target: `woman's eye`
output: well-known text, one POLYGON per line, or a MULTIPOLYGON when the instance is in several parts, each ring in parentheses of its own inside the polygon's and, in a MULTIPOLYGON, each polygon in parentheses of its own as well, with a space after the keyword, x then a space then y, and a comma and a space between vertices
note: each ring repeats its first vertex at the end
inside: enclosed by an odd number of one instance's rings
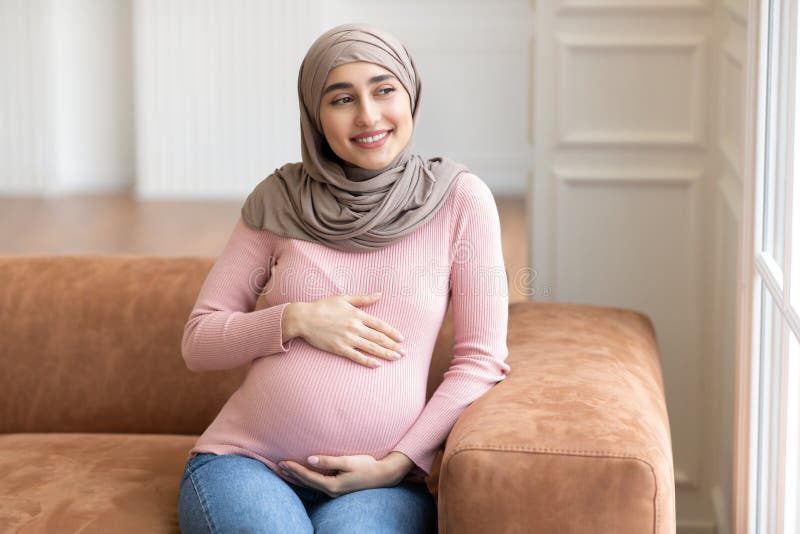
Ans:
MULTIPOLYGON (((352 99, 352 97, 347 96, 334 100, 330 103, 333 105, 338 105, 346 103, 348 102, 343 102, 348 99, 352 99)), ((379 90, 379 93, 385 96, 396 90, 394 87, 386 87, 379 90)))

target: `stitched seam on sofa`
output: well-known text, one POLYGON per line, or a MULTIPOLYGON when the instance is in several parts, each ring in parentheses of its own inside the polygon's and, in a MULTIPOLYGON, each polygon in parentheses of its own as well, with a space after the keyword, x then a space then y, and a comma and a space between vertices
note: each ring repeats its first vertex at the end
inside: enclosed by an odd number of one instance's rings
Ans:
MULTIPOLYGON (((660 511, 657 500, 658 494, 658 482, 653 465, 643 458, 633 455, 622 453, 560 449, 517 447, 485 445, 480 446, 464 447, 455 448, 453 452, 449 455, 448 459, 461 452, 470 451, 497 451, 543 453, 556 453, 572 455, 584 455, 594 457, 608 457, 630 459, 641 462, 649 468, 654 484, 655 489, 653 498, 654 518, 654 522, 653 533, 657 532, 658 525, 660 524, 660 511)), ((444 466, 444 457, 442 463, 444 466)))
POLYGON ((215 534, 218 530, 214 526, 207 508, 204 496, 203 496, 198 488, 199 487, 195 482, 193 475, 190 474, 189 478, 196 493, 201 506, 202 511, 208 527, 211 534, 215 534))
POLYGON ((494 445, 489 444, 487 445, 475 445, 457 446, 453 448, 453 453, 463 450, 501 450, 531 452, 548 452, 584 454, 592 456, 610 456, 637 459, 639 459, 646 463, 649 463, 640 457, 631 453, 609 451, 562 449, 516 446, 494 445))

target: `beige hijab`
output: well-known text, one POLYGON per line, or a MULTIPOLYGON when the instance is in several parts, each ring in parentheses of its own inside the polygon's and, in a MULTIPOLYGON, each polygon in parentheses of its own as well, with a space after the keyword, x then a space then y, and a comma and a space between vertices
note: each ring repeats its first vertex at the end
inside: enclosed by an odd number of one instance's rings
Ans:
POLYGON ((339 250, 364 251, 379 249, 407 235, 431 218, 444 203, 457 175, 470 169, 445 157, 437 157, 425 160, 412 152, 413 133, 406 147, 384 169, 374 170, 345 166, 330 148, 323 134, 319 114, 323 85, 330 70, 344 63, 364 61, 381 65, 397 77, 410 95, 413 125, 415 131, 421 107, 421 81, 412 58, 401 42, 392 35, 366 24, 345 24, 330 29, 313 43, 301 64, 298 79, 301 127, 302 162, 286 164, 258 184, 245 201, 241 211, 243 221, 251 228, 269 230, 282 236, 317 242, 339 250))

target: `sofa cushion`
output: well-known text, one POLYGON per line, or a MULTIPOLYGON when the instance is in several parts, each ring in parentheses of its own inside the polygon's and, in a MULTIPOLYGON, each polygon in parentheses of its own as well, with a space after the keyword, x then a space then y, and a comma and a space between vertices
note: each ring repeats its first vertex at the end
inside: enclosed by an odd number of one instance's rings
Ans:
POLYGON ((83 534, 120 532, 179 533, 177 513, 178 494, 187 453, 198 436, 190 435, 114 434, 74 433, 18 433, 0 435, 0 532, 38 533, 79 532, 83 534))
POLYGON ((0 433, 55 432, 201 434, 243 379, 246 367, 221 372, 192 373, 181 358, 181 335, 201 285, 213 262, 213 258, 183 258, 122 256, 0 257, 0 278, 3 282, 0 317, 0 433))

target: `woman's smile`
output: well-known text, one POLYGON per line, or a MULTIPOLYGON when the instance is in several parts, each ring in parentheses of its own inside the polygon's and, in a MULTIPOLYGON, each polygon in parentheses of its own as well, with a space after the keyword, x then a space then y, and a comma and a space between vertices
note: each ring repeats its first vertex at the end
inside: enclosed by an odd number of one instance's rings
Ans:
POLYGON ((376 148, 383 146, 388 140, 392 130, 384 130, 379 133, 366 132, 368 133, 352 138, 356 145, 360 147, 369 149, 376 148))

